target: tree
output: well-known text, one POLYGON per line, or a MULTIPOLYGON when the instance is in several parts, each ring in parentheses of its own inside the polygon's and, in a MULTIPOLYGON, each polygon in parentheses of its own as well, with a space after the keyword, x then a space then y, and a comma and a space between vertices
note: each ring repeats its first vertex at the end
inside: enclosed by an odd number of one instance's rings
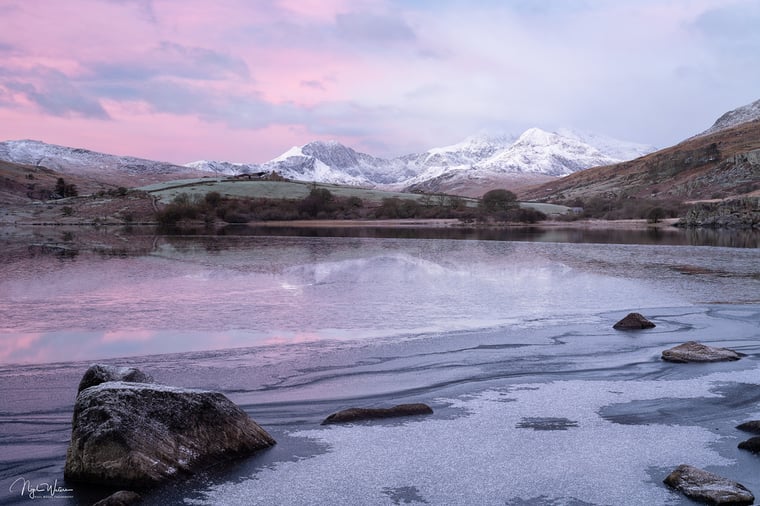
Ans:
POLYGON ((57 180, 54 192, 60 198, 70 197, 79 195, 76 186, 73 184, 67 184, 63 178, 59 177, 57 180))
POLYGON ((653 207, 648 213, 647 217, 647 221, 654 224, 658 223, 664 218, 666 214, 665 210, 661 207, 653 207))
POLYGON ((505 212, 518 206, 516 195, 510 191, 503 189, 494 189, 485 193, 481 199, 480 206, 485 212, 490 213, 505 212))
POLYGON ((325 213, 332 210, 333 196, 331 192, 327 189, 314 187, 310 192, 311 193, 299 203, 299 210, 305 214, 312 217, 316 217, 321 213, 325 213))

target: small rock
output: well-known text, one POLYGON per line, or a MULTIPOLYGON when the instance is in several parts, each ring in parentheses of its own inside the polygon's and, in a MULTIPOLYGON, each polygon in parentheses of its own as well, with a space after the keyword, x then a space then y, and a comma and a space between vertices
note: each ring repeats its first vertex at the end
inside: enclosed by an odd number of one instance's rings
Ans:
POLYGON ((752 505, 754 501, 754 496, 747 488, 740 484, 720 476, 689 465, 682 464, 665 478, 664 483, 669 486, 681 492, 688 497, 697 501, 717 505, 752 505))
POLYGON ((742 430, 748 432, 760 434, 760 420, 752 420, 754 421, 749 421, 741 424, 736 427, 737 429, 742 430))
POLYGON ((114 381, 119 381, 137 383, 153 383, 154 381, 152 377, 133 367, 117 367, 109 365, 99 364, 94 364, 88 368, 81 380, 78 388, 78 392, 90 387, 98 385, 105 382, 114 381))
POLYGON ((622 319, 613 326, 614 329, 621 330, 636 330, 641 329, 654 328, 655 324, 645 318, 645 317, 638 313, 629 313, 626 317, 622 319))
POLYGON ((719 348, 711 347, 694 341, 690 341, 662 352, 662 359, 668 361, 677 363, 700 362, 734 361, 740 359, 742 355, 732 350, 725 348, 719 348))
POLYGON ((132 491, 121 490, 115 493, 93 504, 93 506, 130 506, 136 504, 142 500, 142 497, 138 494, 132 491))
POLYGON ((428 405, 421 403, 403 404, 388 408, 351 408, 329 415, 322 423, 322 425, 337 423, 353 422, 365 420, 407 416, 432 414, 433 410, 428 405))
POLYGON ((747 450, 754 453, 760 453, 760 436, 756 436, 749 439, 738 444, 738 448, 741 449, 747 450))

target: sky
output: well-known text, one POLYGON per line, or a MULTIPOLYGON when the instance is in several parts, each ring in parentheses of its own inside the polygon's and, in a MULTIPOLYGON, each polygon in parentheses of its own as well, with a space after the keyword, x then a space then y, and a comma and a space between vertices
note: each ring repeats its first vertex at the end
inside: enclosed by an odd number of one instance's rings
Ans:
POLYGON ((760 98, 760 0, 216 0, 0 0, 0 140, 35 139, 50 143, 178 163, 204 159, 259 163, 312 140, 335 140, 375 156, 392 157, 452 144, 476 134, 518 134, 532 126, 550 130, 566 127, 660 147, 670 146, 708 128, 722 113, 760 98))

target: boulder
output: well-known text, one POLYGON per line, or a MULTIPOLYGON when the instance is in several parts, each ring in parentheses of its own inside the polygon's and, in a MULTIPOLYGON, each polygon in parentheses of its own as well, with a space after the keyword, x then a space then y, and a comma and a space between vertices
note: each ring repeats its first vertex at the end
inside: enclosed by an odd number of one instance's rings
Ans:
POLYGON ((645 317, 638 313, 629 313, 628 315, 616 323, 613 328, 617 330, 637 330, 650 328, 654 328, 655 324, 645 318, 645 317))
POLYGON ((734 361, 740 359, 742 355, 732 350, 725 348, 719 348, 711 347, 694 341, 690 341, 662 352, 662 359, 667 361, 679 363, 700 362, 734 361))
POLYGON ((351 408, 334 413, 328 416, 322 423, 322 425, 351 422, 375 419, 432 414, 433 410, 428 405, 421 403, 403 404, 388 408, 351 408))
POLYGON ((71 440, 63 473, 67 481, 88 482, 104 486, 137 489, 154 486, 167 480, 189 474, 202 467, 233 458, 245 456, 275 444, 274 439, 242 410, 220 393, 178 388, 156 384, 109 381, 82 390, 77 397, 74 409, 71 440))
POLYGON ((701 469, 688 465, 682 464, 665 478, 664 483, 669 486, 681 492, 688 497, 697 501, 717 505, 752 505, 754 501, 754 496, 747 488, 738 483, 701 469))
POLYGON ((98 385, 105 382, 114 381, 118 381, 140 383, 153 383, 154 381, 152 377, 133 367, 119 367, 108 365, 96 364, 89 367, 83 376, 79 384, 78 392, 90 387, 98 385))
POLYGON ((130 506, 138 503, 143 499, 140 495, 132 491, 121 490, 93 504, 93 506, 130 506))
POLYGON ((738 444, 738 448, 741 449, 747 450, 754 453, 760 453, 760 436, 756 436, 749 439, 738 444))
POLYGON ((737 429, 753 433, 760 434, 760 420, 752 420, 754 421, 749 421, 741 424, 736 427, 737 429))

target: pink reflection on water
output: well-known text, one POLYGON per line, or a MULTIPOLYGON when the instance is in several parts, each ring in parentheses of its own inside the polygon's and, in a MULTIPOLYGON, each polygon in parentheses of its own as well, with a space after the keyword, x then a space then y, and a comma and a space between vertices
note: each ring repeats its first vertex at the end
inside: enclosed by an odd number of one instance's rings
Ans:
POLYGON ((262 340, 260 344, 267 345, 278 345, 300 343, 308 343, 322 340, 322 337, 314 333, 299 333, 291 336, 273 336, 262 340))
POLYGON ((0 349, 0 362, 5 362, 18 360, 19 355, 24 357, 24 361, 34 361, 41 356, 46 356, 42 349, 32 348, 35 344, 39 342, 43 335, 42 333, 30 333, 26 334, 16 335, 2 339, 2 349, 0 349))
POLYGON ((113 331, 108 331, 104 333, 101 339, 101 343, 128 342, 146 342, 152 340, 156 337, 156 333, 154 331, 144 330, 132 330, 128 331, 122 330, 115 330, 113 331))

